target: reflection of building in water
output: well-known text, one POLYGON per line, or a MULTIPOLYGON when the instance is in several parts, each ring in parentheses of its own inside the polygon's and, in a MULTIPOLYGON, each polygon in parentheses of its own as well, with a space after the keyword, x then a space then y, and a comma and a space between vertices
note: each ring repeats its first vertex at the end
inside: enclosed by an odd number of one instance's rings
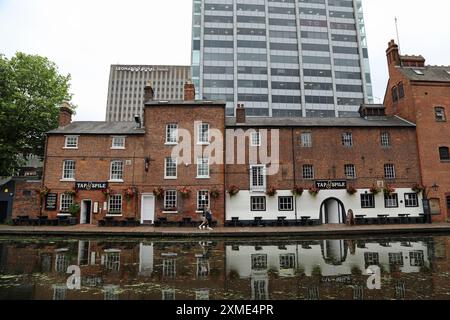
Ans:
POLYGON ((210 270, 210 268, 209 259, 202 254, 197 254, 199 255, 196 255, 197 262, 197 266, 196 270, 197 270, 196 274, 197 278, 203 279, 208 277, 210 270))
POLYGON ((353 289, 353 299, 356 300, 364 300, 364 287, 360 285, 356 285, 353 289))
POLYGON ((66 300, 66 298, 67 286, 64 284, 59 284, 57 285, 53 285, 53 300, 66 300))
POLYGON ((251 277, 251 284, 252 296, 252 300, 269 300, 269 289, 268 287, 269 283, 269 279, 267 271, 253 271, 251 277))
POLYGON ((106 285, 108 286, 104 286, 103 291, 104 289, 104 300, 119 300, 119 289, 120 287, 116 285, 106 285))
POLYGON ((153 271, 153 254, 154 256, 153 244, 147 245, 140 243, 139 260, 139 275, 145 277, 149 277, 152 275, 153 271))
POLYGON ((178 255, 175 253, 163 253, 161 255, 163 259, 163 277, 166 278, 171 279, 175 279, 177 274, 176 269, 176 260, 178 255))
POLYGON ((48 253, 44 253, 40 255, 41 267, 41 272, 43 273, 47 273, 51 272, 52 258, 52 254, 48 253))
POLYGON ((306 290, 306 300, 319 300, 319 288, 316 286, 312 287, 308 287, 306 290))
POLYGON ((79 241, 78 244, 78 265, 80 266, 84 266, 89 265, 90 253, 90 242, 88 241, 79 241))
POLYGON ((115 249, 106 249, 101 257, 101 263, 107 271, 115 272, 119 272, 120 268, 120 258, 121 250, 115 249))
POLYGON ((200 290, 196 290, 195 292, 196 296, 196 300, 209 300, 209 289, 202 289, 200 290))
POLYGON ((175 290, 173 289, 163 289, 162 292, 162 300, 175 300, 175 290))
POLYGON ((68 249, 58 249, 56 250, 55 263, 55 271, 58 273, 66 273, 67 269, 69 265, 69 260, 67 254, 67 252, 70 250, 68 249))
POLYGON ((332 265, 341 265, 346 260, 347 254, 348 249, 347 242, 343 240, 336 240, 323 240, 321 243, 322 254, 325 262, 332 265))
POLYGON ((395 286, 395 296, 397 300, 401 300, 405 299, 406 295, 406 292, 405 285, 402 281, 401 283, 397 283, 395 286))

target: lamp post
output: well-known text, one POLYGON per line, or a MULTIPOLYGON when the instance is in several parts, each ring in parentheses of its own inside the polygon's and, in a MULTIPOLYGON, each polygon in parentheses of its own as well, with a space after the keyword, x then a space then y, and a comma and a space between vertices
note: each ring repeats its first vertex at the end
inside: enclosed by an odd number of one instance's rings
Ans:
POLYGON ((440 187, 435 183, 429 188, 425 187, 424 194, 423 204, 425 217, 425 223, 432 223, 431 214, 430 202, 429 198, 429 194, 432 189, 435 192, 437 192, 439 188, 440 187), (428 192, 427 190, 428 188, 428 192))

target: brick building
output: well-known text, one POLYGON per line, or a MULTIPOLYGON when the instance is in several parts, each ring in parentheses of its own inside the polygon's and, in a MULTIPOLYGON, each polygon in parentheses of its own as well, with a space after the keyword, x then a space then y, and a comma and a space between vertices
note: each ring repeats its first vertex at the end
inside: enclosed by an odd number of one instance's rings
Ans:
POLYGON ((425 66, 425 58, 421 56, 400 56, 398 45, 391 41, 387 50, 387 56, 389 72, 389 80, 384 102, 387 114, 392 115, 398 115, 416 125, 417 146, 418 150, 420 170, 423 185, 427 187, 426 194, 430 200, 431 212, 435 221, 446 221, 450 215, 450 123, 449 119, 450 113, 450 66, 425 66))

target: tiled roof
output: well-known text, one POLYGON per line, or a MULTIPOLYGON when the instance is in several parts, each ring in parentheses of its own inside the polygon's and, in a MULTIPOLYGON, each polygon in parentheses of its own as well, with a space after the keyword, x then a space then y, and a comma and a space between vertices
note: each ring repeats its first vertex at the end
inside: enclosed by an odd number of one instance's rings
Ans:
POLYGON ((450 82, 450 66, 427 66, 425 67, 400 67, 399 70, 409 79, 413 81, 418 81, 441 82, 450 82), (417 70, 418 72, 414 71, 417 70))

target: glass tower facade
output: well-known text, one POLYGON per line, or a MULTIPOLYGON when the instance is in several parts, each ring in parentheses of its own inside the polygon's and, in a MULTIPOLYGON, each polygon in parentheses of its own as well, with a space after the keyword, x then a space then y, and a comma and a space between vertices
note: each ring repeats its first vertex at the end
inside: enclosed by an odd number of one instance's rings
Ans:
POLYGON ((217 100, 227 100, 227 116, 233 116, 236 105, 240 103, 245 105, 248 116, 298 117, 346 117, 357 116, 359 107, 363 103, 372 102, 372 89, 362 5, 360 0, 193 0, 192 57, 192 76, 198 99, 217 100))

